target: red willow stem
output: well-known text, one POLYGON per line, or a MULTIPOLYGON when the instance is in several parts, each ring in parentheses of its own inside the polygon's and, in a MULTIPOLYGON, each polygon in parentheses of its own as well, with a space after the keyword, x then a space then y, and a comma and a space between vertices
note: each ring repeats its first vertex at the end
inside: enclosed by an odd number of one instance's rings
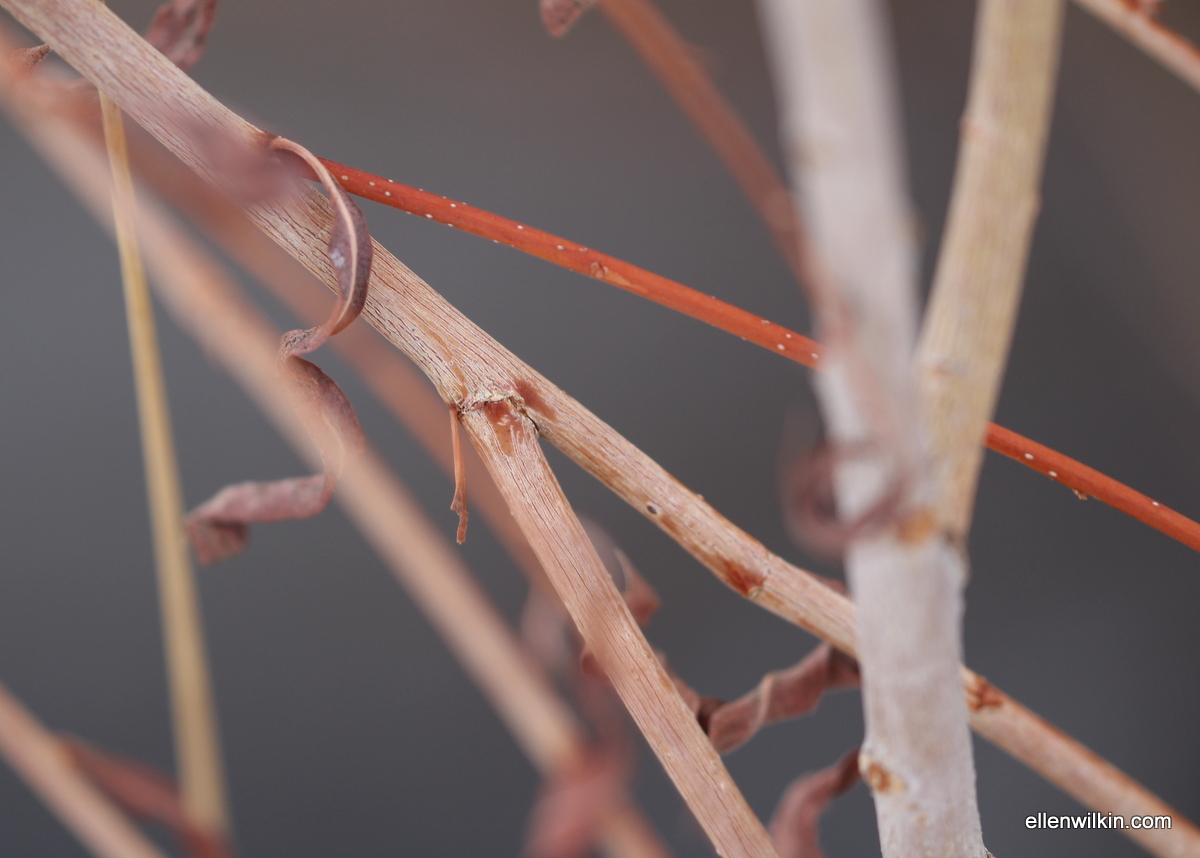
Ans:
MULTIPOLYGON (((497 241, 571 270, 604 281, 719 328, 808 367, 818 367, 821 346, 814 340, 759 316, 624 261, 563 238, 481 209, 323 158, 319 159, 349 193, 483 237, 497 241)), ((1094 469, 1008 429, 989 423, 985 441, 987 447, 1047 476, 1082 495, 1092 496, 1194 549, 1200 552, 1200 524, 1094 469)))

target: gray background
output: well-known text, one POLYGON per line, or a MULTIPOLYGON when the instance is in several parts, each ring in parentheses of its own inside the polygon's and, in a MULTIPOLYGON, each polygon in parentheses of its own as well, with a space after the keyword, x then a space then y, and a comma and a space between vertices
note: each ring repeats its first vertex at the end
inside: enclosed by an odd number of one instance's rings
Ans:
MULTIPOLYGON (((802 300, 738 191, 638 60, 599 14, 559 43, 543 35, 533 2, 225 2, 197 79, 252 120, 335 158, 556 231, 795 327, 807 326, 802 300)), ((516 855, 538 779, 415 608, 335 508, 313 521, 260 527, 248 554, 201 577, 240 851, 248 856, 516 855)), ((114 249, 4 121, 0 123, 0 238, 4 298, 0 324, 0 677, 49 725, 169 769, 171 752, 139 452, 114 249)), ((1039 227, 999 421, 1122 479, 1185 513, 1200 514, 1196 298, 1199 98, 1101 25, 1071 8, 1039 227)), ((1016 697, 1131 773, 1190 818, 1200 817, 1197 562, 1194 553, 1135 521, 989 453, 972 537, 966 644, 969 663, 1016 697)), ((508 249, 368 204, 373 233, 460 309, 603 417, 775 552, 825 571, 784 537, 777 500, 776 457, 786 413, 815 426, 806 374, 762 350, 628 295, 508 249)), ((570 498, 613 533, 665 600, 648 635, 702 692, 731 698, 810 649, 810 637, 742 601, 588 476, 551 453, 570 498)), ((950 186, 972 34, 973 4, 914 0, 892 3, 914 198, 932 260, 950 186)), ((231 481, 298 474, 300 467, 240 393, 164 318, 161 330, 189 504, 231 481)), ((977 744, 985 840, 998 856, 1139 855, 1118 833, 1025 831, 1027 813, 1077 811, 1078 805, 986 743, 977 744)), ((664 9, 700 51, 757 135, 776 153, 771 91, 751 2, 663 0, 664 9)), ((770 729, 727 760, 755 810, 766 818, 790 779, 836 760, 862 733, 856 693, 827 699, 816 716, 770 729)), ((318 357, 354 397, 368 431, 451 534, 450 486, 327 351, 318 357)), ((74 856, 81 850, 6 768, 0 771, 0 855, 74 856)), ((680 855, 712 854, 651 757, 644 753, 638 793, 680 855)), ((870 800, 861 786, 832 809, 822 830, 831 857, 877 851, 870 800)), ((525 586, 481 525, 462 551, 504 610, 515 616, 525 586)), ((1169 5, 1169 22, 1200 35, 1200 11, 1182 0, 1169 5)), ((121 0, 113 8, 141 28, 156 4, 121 0)))

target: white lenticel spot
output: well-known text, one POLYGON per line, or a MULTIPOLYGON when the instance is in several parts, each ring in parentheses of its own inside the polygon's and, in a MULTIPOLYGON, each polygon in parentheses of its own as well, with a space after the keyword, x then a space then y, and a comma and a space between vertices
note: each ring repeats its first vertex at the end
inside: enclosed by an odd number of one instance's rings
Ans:
POLYGON ((375 186, 375 182, 373 181, 369 181, 369 185, 371 186, 375 186))
POLYGON ((811 353, 811 357, 815 359, 818 358, 818 354, 816 353, 811 353))
POLYGON ((349 179, 348 175, 343 175, 340 177, 344 180, 348 180, 349 179))
POLYGON ((790 339, 794 336, 792 334, 788 333, 784 335, 786 339, 790 339))
POLYGON ((1057 478, 1058 475, 1056 471, 1051 470, 1047 474, 1052 478, 1057 478))
POLYGON ((429 213, 428 212, 425 216, 430 219, 434 218, 433 217, 433 215, 429 213))
POLYGON ((1024 458, 1028 460, 1032 460, 1035 458, 1032 454, 1028 453, 1024 453, 1024 458))
POLYGON ((522 225, 518 225, 517 228, 519 230, 524 230, 524 226, 522 225))
POLYGON ((562 250, 564 250, 564 246, 562 245, 557 245, 557 249, 561 251, 562 250))
POLYGON ((1156 507, 1158 507, 1160 506, 1159 502, 1153 501, 1152 500, 1152 505, 1156 507))
POLYGON ((389 196, 388 197, 392 196, 391 192, 389 191, 385 191, 385 196, 389 196))
POLYGON ((455 203, 451 203, 450 206, 451 207, 453 208, 457 206, 456 205, 455 203))
POLYGON ((784 344, 777 344, 777 349, 781 351, 785 351, 785 347, 784 344))

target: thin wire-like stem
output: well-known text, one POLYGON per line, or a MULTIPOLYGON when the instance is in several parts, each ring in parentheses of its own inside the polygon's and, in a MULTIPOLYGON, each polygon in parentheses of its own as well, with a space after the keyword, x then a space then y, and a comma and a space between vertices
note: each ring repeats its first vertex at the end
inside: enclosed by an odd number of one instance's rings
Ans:
MULTIPOLYGON (((348 192, 510 246, 573 271, 599 279, 707 323, 805 366, 820 368, 821 346, 816 341, 764 318, 619 259, 552 234, 484 210, 327 159, 321 159, 348 192)), ((983 442, 987 447, 1056 481, 1078 493, 1093 497, 1152 527, 1195 550, 1200 551, 1200 523, 1078 461, 993 422, 988 424, 983 442)), ((335 349, 346 340, 334 340, 335 349)))
POLYGON ((1147 11, 1147 4, 1136 0, 1075 0, 1080 6, 1104 22, 1175 74, 1193 89, 1200 91, 1200 48, 1159 21, 1147 11))
POLYGON ((721 94, 688 45, 658 8, 649 0, 598 0, 599 7, 637 51, 727 167, 769 231, 777 247, 798 280, 805 284, 813 278, 803 232, 797 221, 790 194, 775 167, 756 142, 734 109, 721 94))
POLYGON ((134 228, 136 200, 129 164, 126 141, 120 109, 102 91, 100 97, 105 136, 113 178, 113 209, 134 374, 156 564, 181 801, 197 825, 208 831, 222 834, 228 831, 228 815, 219 739, 200 610, 184 523, 182 496, 151 301, 134 228))
MULTIPOLYGON (((534 764, 550 778, 582 765, 588 753, 583 729, 523 649, 455 552, 375 451, 368 447, 362 459, 350 464, 339 485, 338 501, 426 614, 488 698, 534 764)), ((137 225, 158 290, 172 316, 237 380, 300 455, 319 461, 305 426, 319 415, 305 412, 315 406, 300 393, 290 392, 296 381, 276 369, 279 334, 245 298, 208 254, 180 232, 148 199, 137 211, 137 225)), ((30 112, 27 107, 17 115, 33 142, 102 223, 112 226, 103 205, 107 189, 97 156, 71 126, 47 114, 30 112)), ((668 858, 670 852, 628 799, 620 799, 604 817, 602 835, 606 852, 615 858, 668 858)))
MULTIPOLYGON (((851 655, 855 651, 853 609, 849 601, 806 572, 781 559, 721 515, 613 429, 481 331, 382 247, 375 248, 373 286, 363 316, 415 361, 439 389, 444 402, 462 402, 470 395, 499 395, 514 403, 536 422, 541 434, 666 532, 726 584, 755 603, 805 628, 851 655)), ((226 131, 234 139, 265 145, 265 136, 184 76, 107 10, 82 0, 0 0, 0 4, 86 76, 112 93, 119 105, 205 179, 218 184, 222 172, 190 135, 191 121, 226 131)), ((990 709, 987 736, 1092 808, 1104 812, 1119 802, 1153 815, 1162 813, 1163 802, 1131 779, 1104 779, 1107 763, 1040 720, 1021 717, 1025 710, 997 693, 988 698, 1003 701, 990 709), (1090 773, 1103 795, 1080 786, 1090 773), (1038 753, 1024 754, 1036 742, 1038 753)), ((314 191, 303 191, 296 200, 246 208, 247 214, 263 230, 332 289, 338 284, 325 250, 332 218, 327 203, 314 191)), ((1176 813, 1172 830, 1127 831, 1158 856, 1200 854, 1200 830, 1176 813)))
POLYGON ((56 738, 4 686, 0 684, 0 752, 14 770, 74 835, 98 858, 165 858, 164 854, 94 785, 72 764, 56 738))

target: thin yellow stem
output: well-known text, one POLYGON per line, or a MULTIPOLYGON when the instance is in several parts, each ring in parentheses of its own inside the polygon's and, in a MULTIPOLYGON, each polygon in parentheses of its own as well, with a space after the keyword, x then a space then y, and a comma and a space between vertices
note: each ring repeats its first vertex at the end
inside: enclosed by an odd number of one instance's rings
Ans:
POLYGON ((217 833, 228 831, 228 817, 218 737, 197 594, 186 537, 181 489, 151 302, 135 231, 135 196, 120 110, 104 93, 100 94, 103 124, 113 179, 113 209, 133 364, 157 573, 176 751, 179 787, 183 803, 197 824, 217 833))

